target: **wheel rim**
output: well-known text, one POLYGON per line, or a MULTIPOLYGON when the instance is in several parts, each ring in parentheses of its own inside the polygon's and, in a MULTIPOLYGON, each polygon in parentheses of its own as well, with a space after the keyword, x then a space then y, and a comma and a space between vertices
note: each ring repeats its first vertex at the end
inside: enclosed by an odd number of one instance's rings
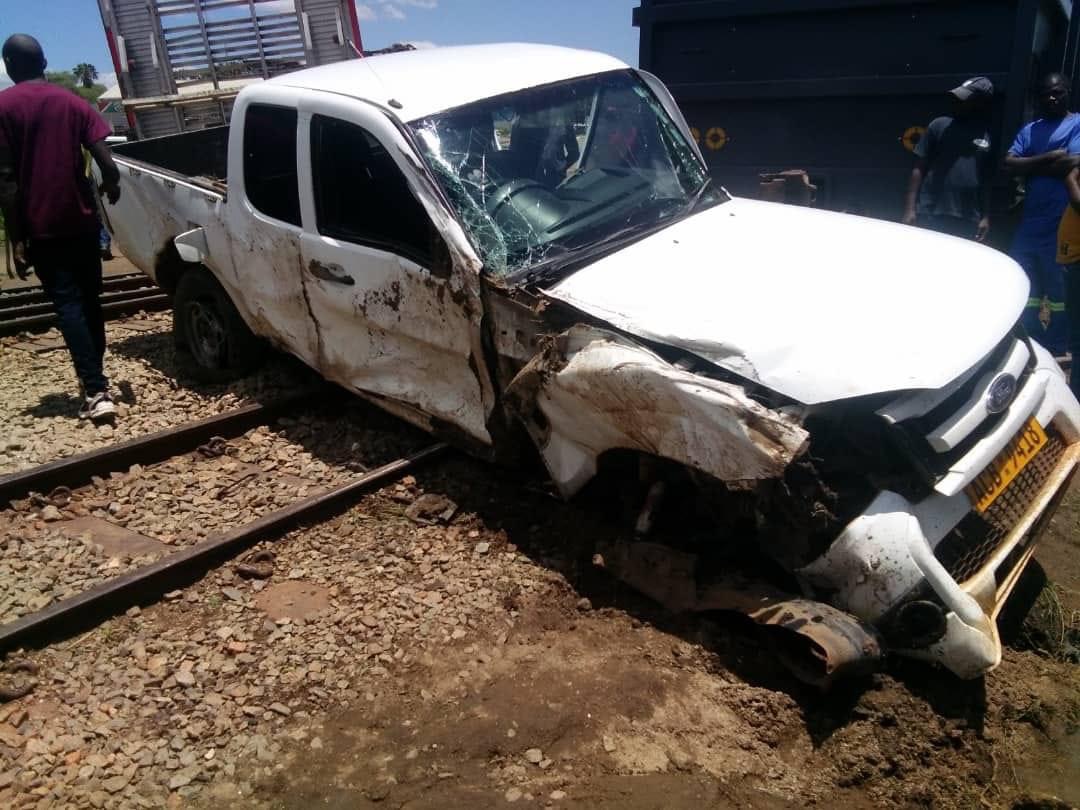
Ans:
POLYGON ((227 334, 221 313, 211 302, 204 300, 190 301, 187 308, 187 333, 190 349, 199 364, 207 368, 223 368, 227 350, 227 334))

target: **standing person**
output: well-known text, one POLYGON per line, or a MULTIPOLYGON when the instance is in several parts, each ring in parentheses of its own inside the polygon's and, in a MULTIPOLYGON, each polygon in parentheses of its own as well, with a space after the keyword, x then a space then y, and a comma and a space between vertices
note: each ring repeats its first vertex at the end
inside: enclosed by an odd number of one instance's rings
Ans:
POLYGON ((1070 371, 1070 389, 1080 398, 1080 168, 1073 168, 1065 179, 1065 186, 1069 199, 1069 203, 1061 220, 1058 233, 1058 260, 1064 275, 1066 314, 1068 326, 1068 347, 1073 359, 1070 371))
POLYGON ((1038 110, 1041 117, 1021 129, 1005 160, 1006 170, 1026 178, 1026 193, 1021 222, 1009 254, 1025 269, 1031 284, 1030 298, 1024 316, 1024 327, 1056 356, 1064 355, 1067 347, 1064 277, 1062 268, 1057 261, 1059 226, 1070 200, 1062 178, 1080 163, 1080 139, 1080 116, 1069 112, 1070 84, 1062 75, 1053 72, 1040 82, 1037 97, 1038 110))
POLYGON ((951 235, 984 242, 990 231, 989 202, 993 169, 989 121, 989 115, 994 93, 993 84, 986 77, 976 77, 949 91, 954 106, 953 115, 935 118, 915 148, 917 159, 909 184, 903 222, 951 235))
POLYGON ((111 132, 105 120, 80 97, 45 80, 46 63, 40 43, 30 35, 16 34, 7 39, 2 48, 3 63, 15 86, 0 93, 0 198, 19 276, 25 278, 32 264, 54 308, 81 387, 83 401, 78 416, 98 421, 112 418, 117 412, 108 392, 108 382, 104 373, 105 327, 100 300, 102 273, 98 220, 91 179, 87 177, 82 150, 87 149, 100 169, 103 179, 102 190, 111 204, 119 200, 119 174, 104 140, 111 132))

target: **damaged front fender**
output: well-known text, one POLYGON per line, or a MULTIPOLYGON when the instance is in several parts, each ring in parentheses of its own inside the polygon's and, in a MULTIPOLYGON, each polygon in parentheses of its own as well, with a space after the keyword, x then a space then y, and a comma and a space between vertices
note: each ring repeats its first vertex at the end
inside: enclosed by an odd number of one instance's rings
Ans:
POLYGON ((749 398, 741 387, 678 368, 646 348, 611 331, 578 325, 549 341, 542 352, 521 370, 507 389, 508 404, 525 423, 563 497, 575 495, 596 473, 598 456, 613 449, 632 450, 677 462, 723 481, 748 481, 775 478, 807 447, 808 433, 793 418, 769 409, 749 398))

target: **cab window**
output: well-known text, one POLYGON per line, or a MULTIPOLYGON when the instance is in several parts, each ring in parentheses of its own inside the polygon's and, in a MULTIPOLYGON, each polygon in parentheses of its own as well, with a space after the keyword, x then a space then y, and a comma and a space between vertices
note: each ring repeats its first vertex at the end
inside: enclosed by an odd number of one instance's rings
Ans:
POLYGON ((426 267, 430 266, 433 242, 437 237, 426 212, 412 193, 403 174, 379 140, 359 126, 326 116, 314 115, 311 126, 311 142, 314 197, 318 232, 324 236, 383 249, 407 257, 426 267))
POLYGON ((244 120, 244 184, 248 200, 257 211, 269 217, 297 226, 301 226, 301 218, 296 154, 298 114, 296 110, 284 107, 255 104, 247 108, 244 120))

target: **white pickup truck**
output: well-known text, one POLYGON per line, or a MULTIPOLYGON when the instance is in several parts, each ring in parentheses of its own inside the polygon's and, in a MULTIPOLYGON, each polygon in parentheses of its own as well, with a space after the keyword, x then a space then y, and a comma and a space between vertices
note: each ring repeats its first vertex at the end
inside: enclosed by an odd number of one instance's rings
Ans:
MULTIPOLYGON (((645 475, 643 526, 665 482, 694 483, 714 507, 716 549, 752 547, 783 568, 791 600, 764 595, 748 608, 745 589, 729 601, 759 621, 810 634, 827 672, 887 650, 935 661, 964 677, 977 677, 1001 661, 996 619, 1074 471, 1080 446, 1080 409, 1054 359, 1017 326, 1028 292, 1025 276, 1011 259, 987 247, 885 222, 735 198, 711 182, 703 157, 670 94, 656 78, 601 54, 530 44, 437 49, 382 56, 291 73, 242 90, 228 126, 116 147, 124 192, 108 223, 124 254, 173 296, 177 338, 208 376, 222 377, 249 368, 263 339, 406 420, 489 458, 534 444, 562 495, 573 496, 609 462, 632 460, 645 475)), ((664 597, 659 575, 641 587, 664 597)), ((706 606, 726 606, 714 592, 706 606)))

